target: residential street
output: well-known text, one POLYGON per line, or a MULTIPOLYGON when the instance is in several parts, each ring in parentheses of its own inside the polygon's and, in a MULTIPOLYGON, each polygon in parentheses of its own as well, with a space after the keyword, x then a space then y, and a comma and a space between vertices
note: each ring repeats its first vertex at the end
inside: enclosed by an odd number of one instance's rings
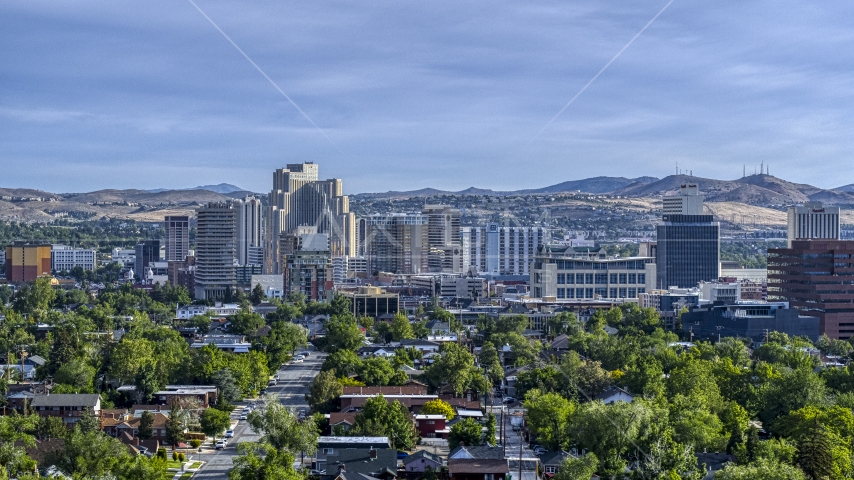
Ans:
MULTIPOLYGON (((303 409, 307 411, 308 407, 304 397, 308 391, 308 387, 319 371, 326 354, 310 349, 311 355, 301 363, 291 363, 278 371, 279 377, 278 385, 269 387, 266 392, 279 395, 281 403, 298 411, 303 409)), ((233 465, 232 458, 237 455, 236 444, 243 442, 257 442, 260 435, 252 429, 246 421, 240 421, 234 429, 235 434, 225 449, 217 451, 212 449, 208 444, 201 455, 193 458, 207 462, 194 478, 209 479, 226 479, 233 465)), ((243 407, 251 402, 239 402, 238 407, 232 414, 233 421, 237 421, 243 407)), ((297 461, 301 460, 298 455, 297 461)))

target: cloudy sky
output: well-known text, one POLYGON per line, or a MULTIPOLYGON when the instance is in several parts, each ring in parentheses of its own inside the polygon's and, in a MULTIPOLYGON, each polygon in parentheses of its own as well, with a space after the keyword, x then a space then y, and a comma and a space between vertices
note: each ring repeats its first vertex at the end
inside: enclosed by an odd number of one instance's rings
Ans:
POLYGON ((461 189, 471 186, 498 189, 533 188, 591 176, 664 176, 675 172, 676 164, 700 176, 732 180, 766 162, 775 176, 828 188, 854 181, 854 2, 723 1, 676 0, 547 128, 543 129, 568 101, 667 4, 667 0, 500 1, 255 1, 193 0, 305 113, 305 117, 238 52, 188 0, 80 1, 6 0, 0 6, 0 186, 70 192, 109 188, 178 188, 226 181, 254 191, 269 191, 273 168, 309 160, 320 164, 322 177, 343 177, 347 193, 423 188, 461 189))

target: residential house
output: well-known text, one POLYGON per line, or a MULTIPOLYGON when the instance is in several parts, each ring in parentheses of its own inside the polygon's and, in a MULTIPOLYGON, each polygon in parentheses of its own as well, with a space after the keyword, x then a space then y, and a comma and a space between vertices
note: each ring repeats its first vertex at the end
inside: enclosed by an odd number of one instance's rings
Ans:
MULTIPOLYGON (((383 398, 390 404, 397 401, 406 407, 412 413, 420 413, 422 407, 429 401, 437 399, 438 395, 416 395, 410 394, 398 395, 400 394, 388 395, 383 394, 383 398)), ((377 396, 376 394, 360 395, 346 394, 339 397, 341 404, 341 412, 361 411, 367 400, 377 396)))
POLYGON ((540 457, 540 461, 542 465, 542 470, 547 476, 551 476, 558 472, 564 460, 572 455, 566 452, 557 451, 559 452, 547 452, 540 457))
POLYGON ((190 346, 193 348, 201 348, 206 345, 211 344, 224 351, 232 353, 248 353, 252 345, 244 339, 246 338, 240 335, 218 334, 206 335, 201 340, 193 342, 190 346))
POLYGON ((429 332, 433 335, 448 335, 452 333, 448 322, 444 322, 437 320, 433 320, 426 323, 426 327, 429 332))
POLYGON ((164 389, 153 394, 152 401, 155 404, 171 406, 172 402, 176 400, 180 402, 197 401, 201 408, 207 408, 216 403, 217 393, 217 387, 210 385, 167 385, 164 389))
POLYGON ((355 420, 357 413, 349 412, 333 412, 328 415, 330 429, 333 434, 337 433, 336 430, 339 430, 344 433, 350 430, 355 424, 355 420))
POLYGON ((362 358, 377 357, 389 358, 395 355, 394 349, 390 347, 376 346, 366 346, 361 348, 357 351, 358 355, 362 358))
POLYGON ((505 480, 508 476, 509 468, 503 447, 477 446, 460 446, 448 454, 448 468, 451 479, 474 480, 505 480))
POLYGON ((101 406, 100 395, 96 394, 64 394, 42 395, 34 395, 31 406, 35 413, 42 417, 61 417, 67 426, 73 426, 80 418, 85 411, 100 417, 101 406))
POLYGON ((404 340, 400 342, 400 348, 408 348, 410 347, 415 348, 425 353, 436 353, 439 351, 440 345, 439 343, 424 340, 417 339, 413 340, 404 340))
POLYGON ((337 464, 333 463, 339 459, 337 452, 343 449, 355 449, 367 451, 374 449, 388 449, 392 446, 389 441, 389 437, 369 437, 347 436, 320 436, 317 441, 316 464, 318 470, 336 471, 337 464), (332 457, 332 463, 327 464, 329 457, 332 457))
POLYGON ((347 386, 343 387, 342 394, 357 395, 376 395, 380 394, 387 395, 427 395, 427 387, 422 384, 413 383, 413 384, 401 386, 347 386))
POLYGON ((331 480, 343 473, 348 480, 353 476, 359 479, 358 475, 366 476, 384 480, 392 480, 397 478, 397 450, 389 448, 375 448, 371 449, 355 448, 344 448, 327 455, 326 462, 327 478, 331 480))
MULTIPOLYGON (((138 437, 138 431, 141 420, 141 412, 128 417, 114 428, 118 435, 126 433, 132 438, 138 437)), ((164 413, 153 413, 152 438, 165 443, 166 437, 166 425, 170 416, 164 413)))
POLYGON ((612 386, 594 398, 594 400, 598 400, 607 405, 620 401, 631 403, 635 397, 627 391, 619 387, 612 386))
POLYGON ((414 416, 416 429, 419 431, 419 435, 423 438, 438 438, 447 439, 449 431, 446 425, 446 416, 439 414, 419 414, 414 416))
POLYGON ((443 458, 425 450, 420 450, 408 456, 403 459, 404 469, 408 472, 424 473, 428 467, 434 471, 440 470, 443 465, 443 458))

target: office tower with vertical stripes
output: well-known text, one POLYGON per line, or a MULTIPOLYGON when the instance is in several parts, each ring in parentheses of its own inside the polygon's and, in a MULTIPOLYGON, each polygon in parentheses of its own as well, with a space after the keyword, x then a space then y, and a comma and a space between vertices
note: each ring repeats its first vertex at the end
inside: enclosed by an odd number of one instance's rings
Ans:
POLYGON ((826 207, 820 202, 807 202, 802 206, 793 206, 788 208, 788 231, 787 237, 789 249, 793 241, 804 240, 840 240, 840 207, 826 207))

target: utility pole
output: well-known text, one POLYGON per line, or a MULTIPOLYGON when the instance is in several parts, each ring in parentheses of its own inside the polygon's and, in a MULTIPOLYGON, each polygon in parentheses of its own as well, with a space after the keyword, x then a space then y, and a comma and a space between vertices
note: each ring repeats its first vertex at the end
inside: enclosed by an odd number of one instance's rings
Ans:
POLYGON ((522 478, 522 442, 523 444, 522 437, 522 433, 520 429, 519 434, 519 479, 521 480, 522 478))

